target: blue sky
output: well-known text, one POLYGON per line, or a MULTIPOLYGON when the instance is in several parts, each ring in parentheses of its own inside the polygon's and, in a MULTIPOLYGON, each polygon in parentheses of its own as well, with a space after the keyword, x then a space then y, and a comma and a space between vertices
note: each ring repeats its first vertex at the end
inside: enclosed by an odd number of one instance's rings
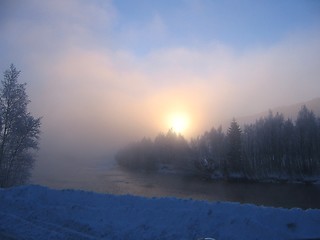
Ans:
MULTIPOLYGON (((58 0, 54 1, 38 0, 1 0, 0 5, 0 69, 5 70, 13 62, 22 72, 20 80, 27 83, 27 89, 31 100, 30 109, 36 116, 43 116, 43 134, 41 142, 40 158, 62 159, 66 156, 73 156, 78 149, 82 149, 81 158, 86 159, 112 151, 127 142, 146 136, 154 137, 157 133, 167 131, 174 115, 186 116, 189 125, 184 134, 189 137, 195 136, 234 117, 249 115, 279 106, 288 105, 318 97, 320 86, 320 1, 273 0, 269 1, 216 1, 212 0, 142 1, 124 0, 104 1, 58 0)), ((48 159, 42 164, 50 164, 48 159)))
POLYGON ((241 51, 259 46, 269 46, 276 43, 288 35, 295 32, 308 28, 316 27, 319 23, 320 2, 316 1, 213 1, 206 0, 201 1, 120 1, 113 2, 119 14, 119 20, 116 25, 115 31, 126 31, 130 28, 138 33, 141 28, 155 21, 161 22, 164 37, 159 39, 148 36, 139 36, 139 41, 120 41, 123 47, 136 50, 138 54, 144 53, 152 50, 152 48, 181 46, 194 48, 195 47, 202 47, 213 42, 218 42, 229 45, 237 51, 241 51))

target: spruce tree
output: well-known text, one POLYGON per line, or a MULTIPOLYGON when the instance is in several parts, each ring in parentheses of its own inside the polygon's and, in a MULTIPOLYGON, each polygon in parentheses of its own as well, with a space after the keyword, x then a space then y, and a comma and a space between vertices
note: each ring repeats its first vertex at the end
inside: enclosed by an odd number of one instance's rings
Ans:
POLYGON ((239 124, 235 121, 237 120, 233 119, 228 130, 227 137, 228 143, 227 160, 225 168, 225 171, 226 177, 230 177, 230 174, 234 174, 239 175, 241 171, 241 157, 242 159, 241 152, 241 130, 239 124))

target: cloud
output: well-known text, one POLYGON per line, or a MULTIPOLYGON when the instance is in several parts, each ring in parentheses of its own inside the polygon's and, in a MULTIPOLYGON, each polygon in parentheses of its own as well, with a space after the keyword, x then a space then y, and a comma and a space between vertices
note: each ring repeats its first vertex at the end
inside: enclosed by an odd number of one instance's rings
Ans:
POLYGON ((252 48, 240 53, 231 46, 216 42, 210 42, 194 48, 180 45, 161 45, 170 41, 169 26, 160 14, 154 14, 151 20, 135 32, 130 32, 130 28, 124 28, 119 32, 115 32, 120 17, 110 1, 103 6, 95 5, 96 2, 80 1, 30 1, 15 3, 17 8, 15 16, 10 17, 1 25, 2 37, 0 41, 4 55, 0 65, 3 70, 13 61, 22 71, 21 80, 28 83, 27 89, 30 94, 32 111, 39 116, 43 116, 42 139, 37 171, 50 171, 54 164, 59 170, 64 161, 85 162, 96 161, 105 155, 112 154, 120 147, 129 142, 148 136, 153 137, 159 132, 167 131, 166 117, 175 111, 188 113, 192 118, 192 124, 188 137, 196 135, 231 118, 258 112, 280 105, 285 105, 317 97, 320 86, 319 77, 320 36, 319 27, 291 34, 277 44, 252 48), (116 43, 119 38, 127 37, 122 42, 139 41, 143 35, 146 43, 158 39, 161 48, 151 48, 145 55, 137 55, 135 49, 123 48, 116 43))
POLYGON ((10 49, 12 48, 22 55, 27 52, 28 58, 31 53, 36 54, 53 54, 59 51, 63 51, 68 47, 80 45, 84 47, 88 47, 100 44, 101 38, 104 34, 103 42, 108 44, 108 37, 104 37, 110 33, 113 22, 116 18, 116 11, 112 6, 110 1, 104 1, 97 5, 96 2, 71 0, 67 1, 58 0, 56 1, 44 1, 38 0, 22 1, 13 0, 8 3, 6 12, 10 12, 2 22, 1 27, 2 32, 7 33, 3 35, 3 42, 8 46, 4 46, 4 49, 10 49))
POLYGON ((317 43, 320 39, 320 33, 317 29, 313 29, 288 36, 288 37, 272 47, 256 49, 248 52, 237 60, 233 71, 231 71, 230 78, 235 79, 240 79, 239 84, 236 84, 239 88, 238 94, 242 102, 238 102, 240 106, 244 106, 251 102, 250 99, 259 99, 259 103, 251 104, 252 111, 257 111, 262 108, 269 108, 279 105, 285 105, 303 101, 320 96, 316 90, 320 85, 316 78, 319 73, 318 63, 320 47, 317 43))

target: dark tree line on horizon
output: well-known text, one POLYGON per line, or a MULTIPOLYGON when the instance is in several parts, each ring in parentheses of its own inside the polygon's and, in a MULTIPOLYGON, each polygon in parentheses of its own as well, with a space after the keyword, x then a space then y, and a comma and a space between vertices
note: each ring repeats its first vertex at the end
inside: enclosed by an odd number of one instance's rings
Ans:
POLYGON ((274 114, 270 111, 268 116, 261 118, 254 123, 245 125, 242 130, 234 118, 227 132, 223 132, 221 127, 211 129, 200 136, 188 141, 181 135, 170 130, 165 134, 161 133, 153 140, 144 137, 140 142, 130 144, 119 151, 115 157, 119 165, 127 169, 139 171, 162 171, 185 172, 199 175, 203 177, 219 179, 234 180, 268 181, 272 180, 279 181, 301 181, 305 182, 312 181, 320 176, 320 119, 304 105, 299 112, 296 120, 286 119, 279 113, 274 114))

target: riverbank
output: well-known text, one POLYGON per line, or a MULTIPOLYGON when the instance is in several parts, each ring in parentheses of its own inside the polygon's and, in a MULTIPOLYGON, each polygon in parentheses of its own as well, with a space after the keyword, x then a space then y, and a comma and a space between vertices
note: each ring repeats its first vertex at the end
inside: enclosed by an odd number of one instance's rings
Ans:
POLYGON ((0 235, 6 236, 13 240, 20 239, 80 239, 84 240, 105 239, 170 239, 174 240, 183 239, 198 239, 204 237, 211 237, 218 240, 231 239, 243 240, 258 239, 317 239, 320 235, 320 210, 308 210, 294 209, 288 210, 280 208, 258 207, 254 205, 234 203, 219 202, 211 203, 203 201, 183 200, 171 198, 148 198, 129 196, 119 196, 72 190, 55 190, 38 186, 24 186, 0 190, 0 235))

